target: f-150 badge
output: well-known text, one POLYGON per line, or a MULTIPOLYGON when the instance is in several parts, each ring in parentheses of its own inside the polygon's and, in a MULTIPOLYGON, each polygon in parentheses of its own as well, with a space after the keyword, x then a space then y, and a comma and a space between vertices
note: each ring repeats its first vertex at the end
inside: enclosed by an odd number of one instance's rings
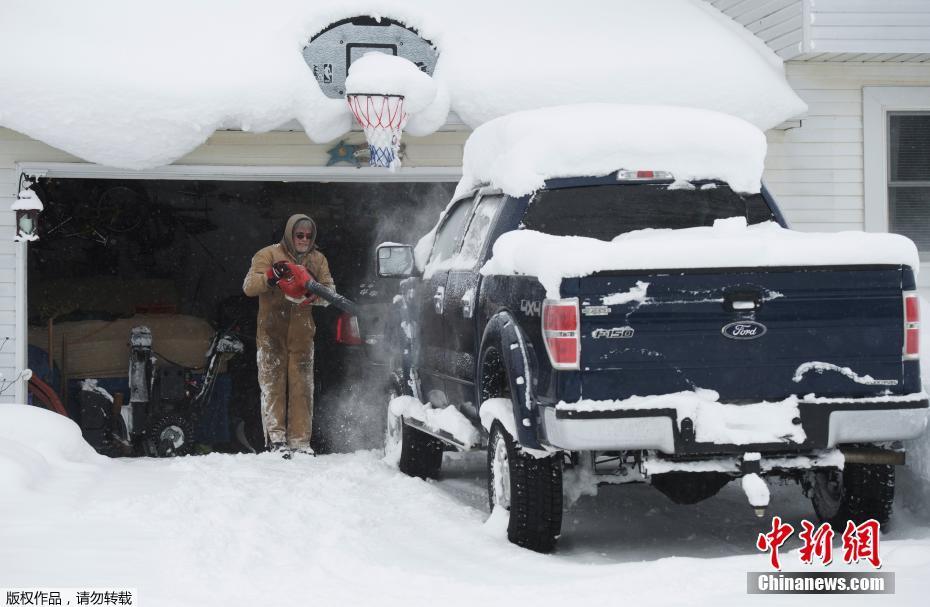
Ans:
POLYGON ((591 336, 595 339, 605 338, 610 339, 626 339, 634 337, 634 328, 625 325, 624 327, 600 328, 593 330, 591 336))
POLYGON ((758 338, 764 335, 767 331, 766 326, 756 321, 739 321, 727 324, 721 330, 722 334, 728 338, 738 340, 749 340, 758 338))

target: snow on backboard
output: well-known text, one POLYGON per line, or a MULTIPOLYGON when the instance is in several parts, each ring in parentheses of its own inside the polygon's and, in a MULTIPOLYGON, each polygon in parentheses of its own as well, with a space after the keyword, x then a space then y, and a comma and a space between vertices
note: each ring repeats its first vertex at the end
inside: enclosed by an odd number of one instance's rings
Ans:
POLYGON ((341 98, 345 96, 345 82, 350 64, 368 52, 380 52, 408 59, 426 73, 432 75, 438 56, 437 51, 430 42, 420 37, 417 32, 394 20, 383 18, 379 21, 371 17, 356 17, 337 22, 313 37, 303 50, 303 58, 312 71, 323 93, 329 98, 341 98))

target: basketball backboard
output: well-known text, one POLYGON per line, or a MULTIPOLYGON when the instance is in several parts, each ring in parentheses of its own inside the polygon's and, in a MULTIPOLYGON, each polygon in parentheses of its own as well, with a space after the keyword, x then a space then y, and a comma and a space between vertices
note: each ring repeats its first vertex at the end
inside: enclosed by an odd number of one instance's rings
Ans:
POLYGON ((396 21, 383 18, 379 21, 369 17, 357 17, 337 22, 313 37, 303 50, 304 59, 314 74, 324 94, 331 98, 343 98, 345 94, 345 82, 350 64, 368 52, 380 52, 402 57, 414 63, 427 74, 432 75, 439 54, 430 42, 420 37, 418 33, 396 21))

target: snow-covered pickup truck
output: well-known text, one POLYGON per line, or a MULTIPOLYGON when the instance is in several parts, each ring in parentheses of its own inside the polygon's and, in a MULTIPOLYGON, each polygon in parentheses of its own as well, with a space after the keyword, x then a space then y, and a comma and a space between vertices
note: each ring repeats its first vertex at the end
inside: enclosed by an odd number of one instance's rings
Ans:
POLYGON ((921 387, 918 354, 918 305, 913 268, 918 257, 910 240, 891 234, 806 234, 789 230, 769 192, 741 195, 719 180, 680 182, 658 172, 624 171, 599 178, 553 179, 533 194, 515 198, 489 188, 472 190, 452 201, 422 249, 426 264, 417 270, 413 246, 384 244, 376 252, 381 276, 408 276, 394 304, 398 312, 394 393, 388 416, 388 445, 406 474, 433 478, 439 473, 443 450, 487 448, 489 505, 509 511, 509 540, 537 551, 551 550, 560 531, 563 502, 563 469, 592 483, 648 482, 678 503, 693 503, 714 495, 730 480, 740 479, 750 503, 761 517, 770 500, 764 477, 781 476, 800 482, 821 519, 842 525, 846 520, 889 519, 894 491, 894 466, 904 463, 902 440, 919 436, 927 424, 928 400, 921 387))

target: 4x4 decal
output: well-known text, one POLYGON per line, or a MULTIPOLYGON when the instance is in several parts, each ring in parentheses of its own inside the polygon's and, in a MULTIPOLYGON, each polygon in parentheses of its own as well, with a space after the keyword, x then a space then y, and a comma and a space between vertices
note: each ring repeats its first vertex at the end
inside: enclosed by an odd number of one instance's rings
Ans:
POLYGON ((520 302, 520 309, 526 316, 541 316, 542 301, 538 301, 522 299, 520 302))

